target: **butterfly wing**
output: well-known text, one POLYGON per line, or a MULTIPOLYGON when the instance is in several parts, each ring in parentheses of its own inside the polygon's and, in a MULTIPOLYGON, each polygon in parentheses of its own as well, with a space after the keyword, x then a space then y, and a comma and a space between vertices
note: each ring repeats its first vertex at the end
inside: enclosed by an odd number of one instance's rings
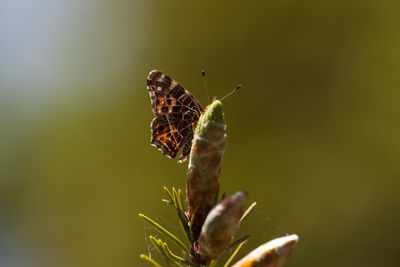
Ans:
POLYGON ((193 96, 178 83, 167 75, 158 70, 154 70, 149 73, 147 80, 147 88, 151 99, 152 109, 155 116, 151 124, 152 134, 151 144, 157 147, 165 155, 172 158, 176 157, 180 149, 184 147, 182 154, 179 160, 181 162, 185 160, 190 153, 191 141, 193 136, 193 132, 200 116, 203 112, 201 105, 193 96))

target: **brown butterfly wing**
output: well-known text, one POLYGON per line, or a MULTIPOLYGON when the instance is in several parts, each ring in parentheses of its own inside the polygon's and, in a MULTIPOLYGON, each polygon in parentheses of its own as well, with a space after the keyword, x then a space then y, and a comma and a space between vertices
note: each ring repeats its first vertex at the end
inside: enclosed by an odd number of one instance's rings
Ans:
POLYGON ((182 154, 179 160, 180 163, 187 158, 190 152, 192 136, 200 115, 204 112, 198 101, 186 90, 179 84, 161 71, 152 70, 147 79, 147 88, 151 99, 152 109, 156 116, 151 123, 152 135, 151 144, 161 150, 163 154, 174 159, 182 147, 184 147, 182 154))

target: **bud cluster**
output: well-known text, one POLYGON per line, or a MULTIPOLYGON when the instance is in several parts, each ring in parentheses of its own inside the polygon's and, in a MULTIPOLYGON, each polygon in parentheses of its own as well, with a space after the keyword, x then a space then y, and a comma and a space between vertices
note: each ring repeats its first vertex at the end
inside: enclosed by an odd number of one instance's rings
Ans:
MULTIPOLYGON (((182 227, 191 244, 189 251, 190 259, 186 259, 175 255, 161 239, 150 236, 150 241, 164 256, 169 266, 207 266, 212 265, 228 248, 238 246, 224 266, 245 267, 257 266, 274 267, 283 266, 298 241, 297 235, 292 235, 275 239, 257 248, 233 265, 231 263, 239 250, 245 245, 249 236, 244 237, 233 242, 234 237, 242 219, 254 208, 255 202, 244 212, 247 191, 239 191, 218 201, 219 181, 222 159, 226 143, 225 125, 221 102, 217 100, 210 104, 198 122, 192 142, 186 188, 186 200, 188 204, 187 211, 184 211, 182 191, 174 188, 170 192, 166 187, 165 189, 169 196, 169 200, 163 200, 175 207, 182 227)), ((141 214, 141 218, 149 223, 185 251, 186 247, 180 240, 149 218, 141 214)), ((140 257, 155 266, 161 266, 145 254, 140 257)))

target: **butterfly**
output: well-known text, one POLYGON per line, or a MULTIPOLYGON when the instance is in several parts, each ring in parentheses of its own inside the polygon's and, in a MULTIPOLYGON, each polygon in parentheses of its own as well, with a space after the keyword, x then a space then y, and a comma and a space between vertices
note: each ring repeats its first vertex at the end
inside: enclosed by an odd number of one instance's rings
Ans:
POLYGON ((171 158, 175 158, 181 149, 183 149, 178 162, 182 162, 186 160, 190 153, 194 130, 201 115, 204 111, 197 99, 188 91, 177 82, 161 71, 154 70, 149 73, 147 80, 147 88, 150 96, 152 108, 155 117, 151 123, 151 132, 152 130, 151 144, 162 151, 163 155, 171 158))

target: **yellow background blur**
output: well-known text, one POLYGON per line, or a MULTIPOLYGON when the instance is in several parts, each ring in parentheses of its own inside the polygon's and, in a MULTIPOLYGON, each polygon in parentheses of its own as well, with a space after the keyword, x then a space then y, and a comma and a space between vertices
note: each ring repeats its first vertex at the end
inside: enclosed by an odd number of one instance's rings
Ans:
POLYGON ((205 67, 211 95, 221 97, 240 82, 244 88, 223 103, 228 134, 221 178, 221 190, 229 194, 244 189, 249 191, 248 203, 258 201, 257 209, 243 224, 238 235, 252 233, 252 238, 243 253, 270 239, 289 233, 299 234, 300 241, 287 266, 399 266, 400 138, 400 42, 398 1, 218 1, 150 0, 146 1, 42 0, 4 0, 0 7, 0 266, 108 266, 145 266, 138 258, 139 253, 156 254, 144 237, 153 232, 136 216, 140 211, 157 220, 175 233, 180 232, 174 213, 159 201, 164 197, 162 185, 185 188, 187 164, 178 164, 150 146, 150 122, 153 117, 145 82, 149 70, 159 69, 172 76, 195 95, 204 106, 208 105, 199 70, 205 67))

